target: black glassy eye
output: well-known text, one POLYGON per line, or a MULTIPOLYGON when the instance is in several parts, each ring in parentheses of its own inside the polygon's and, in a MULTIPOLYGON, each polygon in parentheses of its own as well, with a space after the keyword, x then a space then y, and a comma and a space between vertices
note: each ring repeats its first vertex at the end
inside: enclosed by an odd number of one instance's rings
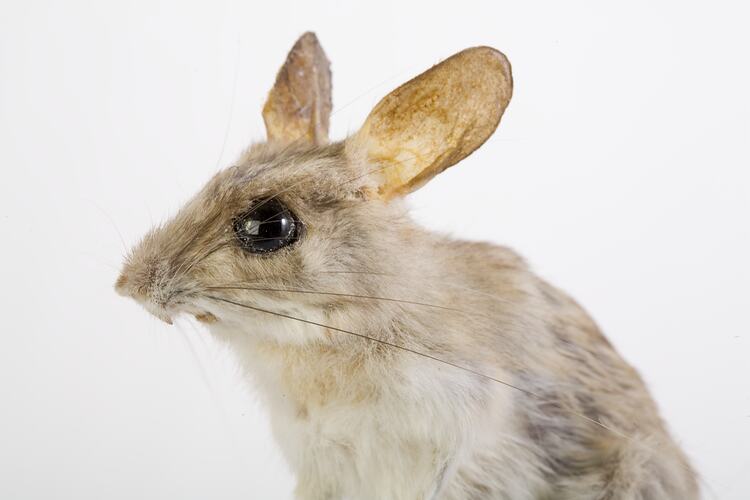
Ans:
POLYGON ((250 208, 236 219, 234 223, 234 231, 243 248, 247 251, 254 253, 262 253, 273 252, 294 242, 298 239, 299 227, 300 223, 288 208, 276 199, 265 199, 252 204, 250 208))

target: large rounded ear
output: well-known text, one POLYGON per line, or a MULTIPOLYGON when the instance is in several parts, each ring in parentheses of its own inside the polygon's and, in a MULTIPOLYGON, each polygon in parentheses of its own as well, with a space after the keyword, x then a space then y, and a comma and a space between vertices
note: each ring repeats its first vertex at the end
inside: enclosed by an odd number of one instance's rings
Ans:
POLYGON ((269 142, 284 143, 303 141, 312 144, 325 144, 328 140, 329 119, 332 105, 331 96, 331 79, 330 64, 314 33, 308 32, 300 37, 290 51, 284 64, 278 72, 274 86, 270 92, 263 109, 263 117, 266 127, 269 142))
POLYGON ((371 112, 360 130, 347 141, 347 151, 354 156, 365 155, 368 161, 376 166, 379 177, 379 194, 384 198, 403 195, 415 190, 437 174, 460 161, 482 145, 495 130, 512 95, 512 78, 510 64, 503 54, 491 47, 477 47, 467 49, 454 55, 396 89, 380 101, 371 112))

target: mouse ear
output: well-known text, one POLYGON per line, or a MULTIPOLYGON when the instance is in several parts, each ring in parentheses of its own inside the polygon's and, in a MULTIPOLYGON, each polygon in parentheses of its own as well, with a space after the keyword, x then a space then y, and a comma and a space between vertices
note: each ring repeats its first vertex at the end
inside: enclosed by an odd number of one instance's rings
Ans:
POLYGON ((418 188, 439 173, 463 159, 483 144, 495 130, 512 95, 512 78, 510 64, 503 54, 491 47, 475 47, 459 52, 391 92, 376 105, 359 131, 347 141, 347 151, 353 155, 365 155, 369 162, 383 167, 377 171, 380 177, 379 193, 384 199, 404 195, 418 188))
POLYGON ((308 32, 300 37, 290 51, 284 64, 278 72, 274 86, 270 92, 263 109, 263 116, 269 142, 286 143, 297 141, 303 141, 313 144, 325 144, 328 140, 329 119, 332 105, 331 96, 331 79, 330 64, 314 33, 308 32))

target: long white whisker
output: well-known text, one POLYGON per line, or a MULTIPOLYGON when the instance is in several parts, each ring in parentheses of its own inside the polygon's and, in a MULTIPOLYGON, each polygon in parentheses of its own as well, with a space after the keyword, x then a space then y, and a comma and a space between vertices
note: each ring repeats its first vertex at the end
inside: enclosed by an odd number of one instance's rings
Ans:
MULTIPOLYGON (((356 332, 297 317, 220 297, 205 294, 206 298, 217 301, 271 315, 320 327, 325 329, 342 333, 390 347, 441 363, 505 386, 542 401, 546 401, 546 397, 508 382, 477 371, 465 366, 445 360, 411 348, 356 332)), ((587 421, 625 439, 637 443, 639 442, 618 430, 606 425, 595 419, 576 411, 565 409, 564 411, 587 421)))

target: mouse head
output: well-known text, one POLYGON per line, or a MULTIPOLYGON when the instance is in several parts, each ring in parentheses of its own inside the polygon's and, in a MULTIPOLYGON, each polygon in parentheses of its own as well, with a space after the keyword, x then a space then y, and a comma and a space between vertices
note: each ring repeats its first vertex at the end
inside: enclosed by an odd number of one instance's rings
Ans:
POLYGON ((376 293, 385 286, 378 273, 406 274, 418 259, 429 259, 430 238, 408 220, 401 198, 471 153, 493 133, 512 95, 511 65, 500 52, 484 46, 461 51, 391 92, 375 106, 360 130, 343 142, 328 143, 328 128, 331 109, 331 79, 329 63, 314 34, 306 33, 295 44, 278 74, 263 110, 268 140, 250 147, 234 165, 219 173, 169 221, 152 229, 130 253, 115 287, 120 294, 134 298, 158 318, 168 322, 178 313, 189 313, 205 321, 237 326, 252 322, 254 308, 289 314, 304 309, 306 317, 319 318, 335 308, 355 307, 346 296, 351 294, 376 293))

